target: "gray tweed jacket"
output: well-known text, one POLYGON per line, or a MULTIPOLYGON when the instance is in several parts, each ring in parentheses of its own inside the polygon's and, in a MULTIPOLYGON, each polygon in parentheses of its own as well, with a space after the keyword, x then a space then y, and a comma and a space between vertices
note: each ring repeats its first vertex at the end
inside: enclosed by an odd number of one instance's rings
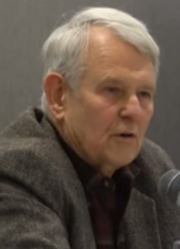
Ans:
MULTIPOLYGON (((87 205, 86 199, 82 185, 72 164, 60 145, 53 129, 40 110, 31 108, 26 111, 0 135, 0 249, 94 249, 96 248, 87 205)), ((160 176, 169 169, 174 167, 166 154, 160 147, 149 141, 145 140, 141 153, 138 157, 132 164, 132 168, 137 175, 134 188, 133 188, 123 222, 124 234, 127 244, 127 249, 172 249, 174 241, 180 239, 180 211, 175 207, 163 202, 157 192, 157 186, 160 176)))

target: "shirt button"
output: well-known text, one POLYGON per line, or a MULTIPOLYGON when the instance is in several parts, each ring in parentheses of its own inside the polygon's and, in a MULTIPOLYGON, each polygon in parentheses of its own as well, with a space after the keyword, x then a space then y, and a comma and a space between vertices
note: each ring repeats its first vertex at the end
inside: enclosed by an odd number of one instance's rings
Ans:
POLYGON ((111 185, 109 180, 107 179, 105 179, 103 183, 103 184, 105 188, 109 188, 110 186, 111 185))

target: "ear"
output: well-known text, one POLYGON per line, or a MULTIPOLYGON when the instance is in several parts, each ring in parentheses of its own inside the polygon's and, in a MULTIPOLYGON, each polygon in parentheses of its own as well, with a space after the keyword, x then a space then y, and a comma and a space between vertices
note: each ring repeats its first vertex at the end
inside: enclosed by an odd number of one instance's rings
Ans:
POLYGON ((54 73, 50 73, 45 77, 44 82, 44 90, 46 94, 47 102, 50 113, 55 119, 55 120, 59 120, 63 118, 64 114, 64 99, 66 88, 66 86, 64 78, 61 74, 56 73, 52 72, 54 73))

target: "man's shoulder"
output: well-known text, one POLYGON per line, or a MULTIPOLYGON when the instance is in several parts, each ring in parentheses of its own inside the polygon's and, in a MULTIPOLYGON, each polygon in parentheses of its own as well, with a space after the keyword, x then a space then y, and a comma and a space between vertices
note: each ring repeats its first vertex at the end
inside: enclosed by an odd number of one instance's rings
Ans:
POLYGON ((163 147, 153 141, 147 138, 145 138, 143 142, 142 149, 141 148, 141 153, 145 154, 152 155, 152 154, 158 156, 167 156, 167 155, 166 151, 162 148, 163 147))
POLYGON ((15 153, 16 157, 31 154, 33 157, 33 154, 41 153, 42 149, 45 153, 44 148, 51 146, 50 144, 55 140, 49 138, 48 134, 46 134, 47 128, 44 128, 42 124, 43 114, 39 109, 31 107, 33 108, 29 108, 23 112, 9 125, 1 132, 0 137, 0 156, 5 154, 12 155, 9 159, 10 161, 15 153))
POLYGON ((0 171, 6 172, 9 174, 12 172, 20 178, 21 172, 24 177, 40 180, 40 178, 44 174, 46 175, 46 180, 50 178, 50 176, 56 176, 59 174, 63 175, 67 166, 67 165, 71 166, 70 162, 66 154, 63 149, 59 143, 57 136, 54 130, 47 120, 44 119, 43 115, 39 109, 30 108, 23 113, 11 124, 1 133, 0 138, 0 171))
POLYGON ((155 172, 161 174, 166 171, 171 169, 175 168, 175 167, 171 159, 167 153, 161 146, 150 140, 146 138, 143 143, 142 148, 138 157, 136 161, 143 167, 149 168, 150 170, 155 172))
POLYGON ((18 115, 15 120, 12 121, 5 129, 1 131, 0 136, 0 141, 8 139, 26 138, 26 139, 33 136, 40 136, 40 133, 42 136, 41 122, 43 118, 44 114, 43 113, 39 108, 33 107, 29 107, 18 115))
POLYGON ((57 196, 59 196, 59 202, 63 197, 63 193, 70 193, 70 183, 76 184, 78 180, 74 169, 68 157, 59 143, 54 130, 47 120, 38 120, 33 110, 29 109, 20 115, 20 117, 2 132, 0 138, 0 175, 4 178, 9 179, 25 189, 29 189, 30 192, 40 197, 50 205, 54 202, 53 206, 57 205, 57 196))

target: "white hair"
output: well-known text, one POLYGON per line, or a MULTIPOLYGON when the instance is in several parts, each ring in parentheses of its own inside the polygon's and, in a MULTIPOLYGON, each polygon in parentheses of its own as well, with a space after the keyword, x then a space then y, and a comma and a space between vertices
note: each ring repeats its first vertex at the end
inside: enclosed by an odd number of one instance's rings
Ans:
MULTIPOLYGON (((159 48, 144 24, 130 15, 126 13, 116 9, 100 7, 88 8, 77 13, 66 23, 55 30, 44 43, 43 52, 45 76, 51 72, 56 72, 60 73, 65 77, 72 88, 76 88, 80 81, 80 77, 82 73, 84 64, 83 61, 84 54, 87 52, 89 29, 91 25, 101 25, 110 29, 118 35, 122 39, 133 45, 141 52, 148 55, 151 58, 155 68, 155 73, 158 74, 159 64, 159 48)), ((41 100, 41 107, 44 112, 47 112, 47 102, 45 93, 43 93, 41 100)))

